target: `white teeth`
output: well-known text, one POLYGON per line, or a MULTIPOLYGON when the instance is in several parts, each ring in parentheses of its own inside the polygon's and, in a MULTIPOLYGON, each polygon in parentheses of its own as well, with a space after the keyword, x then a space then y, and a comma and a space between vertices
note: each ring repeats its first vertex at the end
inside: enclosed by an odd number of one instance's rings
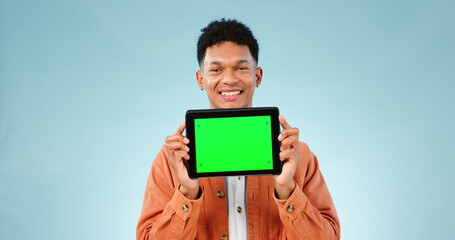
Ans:
POLYGON ((240 94, 241 91, 236 91, 234 92, 221 92, 222 95, 227 96, 232 96, 240 94))

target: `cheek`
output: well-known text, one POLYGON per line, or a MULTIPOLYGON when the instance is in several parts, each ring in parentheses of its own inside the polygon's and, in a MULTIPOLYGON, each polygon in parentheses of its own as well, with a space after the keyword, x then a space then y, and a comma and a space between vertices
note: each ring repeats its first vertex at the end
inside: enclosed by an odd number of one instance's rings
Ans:
POLYGON ((212 89, 215 87, 216 87, 216 79, 210 77, 206 77, 204 83, 205 87, 212 89))
POLYGON ((212 84, 208 83, 207 85, 207 89, 208 93, 215 94, 216 90, 215 92, 215 88, 214 84, 212 84))
POLYGON ((256 86, 256 81, 254 79, 256 78, 251 78, 247 81, 245 81, 245 85, 248 89, 250 91, 254 91, 254 89, 256 86))

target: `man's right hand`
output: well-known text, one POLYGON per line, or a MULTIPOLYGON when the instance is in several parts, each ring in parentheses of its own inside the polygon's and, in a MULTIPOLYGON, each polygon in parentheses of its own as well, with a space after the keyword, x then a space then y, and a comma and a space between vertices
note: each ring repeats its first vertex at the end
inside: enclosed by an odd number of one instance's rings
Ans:
POLYGON ((188 153, 189 149, 186 145, 189 143, 189 139, 182 135, 185 128, 185 122, 182 123, 174 134, 170 136, 166 137, 166 146, 169 164, 176 173, 179 180, 181 184, 179 188, 183 195, 189 199, 196 199, 198 195, 199 191, 200 179, 193 179, 189 178, 187 169, 184 163, 184 160, 188 161, 190 157, 189 157, 188 153))

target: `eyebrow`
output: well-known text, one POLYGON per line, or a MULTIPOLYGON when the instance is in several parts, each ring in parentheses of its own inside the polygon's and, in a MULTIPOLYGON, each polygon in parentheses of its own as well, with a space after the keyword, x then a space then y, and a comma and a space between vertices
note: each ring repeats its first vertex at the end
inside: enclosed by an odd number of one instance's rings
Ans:
MULTIPOLYGON (((208 64, 210 65, 221 65, 221 61, 213 61, 208 64)), ((249 63, 249 61, 247 60, 239 60, 238 59, 237 64, 244 63, 249 63)))
POLYGON ((213 61, 208 64, 210 65, 219 65, 222 63, 219 61, 213 61))

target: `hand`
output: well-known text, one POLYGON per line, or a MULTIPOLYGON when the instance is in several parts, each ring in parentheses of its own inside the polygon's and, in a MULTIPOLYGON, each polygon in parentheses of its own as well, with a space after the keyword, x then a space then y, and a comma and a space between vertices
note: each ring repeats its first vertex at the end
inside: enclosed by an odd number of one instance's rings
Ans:
POLYGON ((179 188, 183 195, 190 199, 196 199, 198 195, 199 190, 200 180, 198 179, 192 180, 188 175, 187 169, 184 163, 184 160, 189 160, 190 158, 188 154, 189 149, 186 145, 189 143, 189 139, 182 135, 185 128, 185 122, 182 123, 174 134, 170 136, 166 137, 166 147, 168 158, 169 164, 175 172, 181 184, 179 188))
POLYGON ((295 183, 293 179, 295 173, 298 165, 301 159, 300 145, 298 140, 299 134, 299 128, 293 128, 289 125, 281 114, 279 116, 279 120, 282 126, 283 130, 279 136, 278 139, 281 143, 280 159, 283 163, 282 167, 282 171, 280 175, 272 175, 271 177, 276 191, 280 199, 288 199, 295 187, 295 183))

